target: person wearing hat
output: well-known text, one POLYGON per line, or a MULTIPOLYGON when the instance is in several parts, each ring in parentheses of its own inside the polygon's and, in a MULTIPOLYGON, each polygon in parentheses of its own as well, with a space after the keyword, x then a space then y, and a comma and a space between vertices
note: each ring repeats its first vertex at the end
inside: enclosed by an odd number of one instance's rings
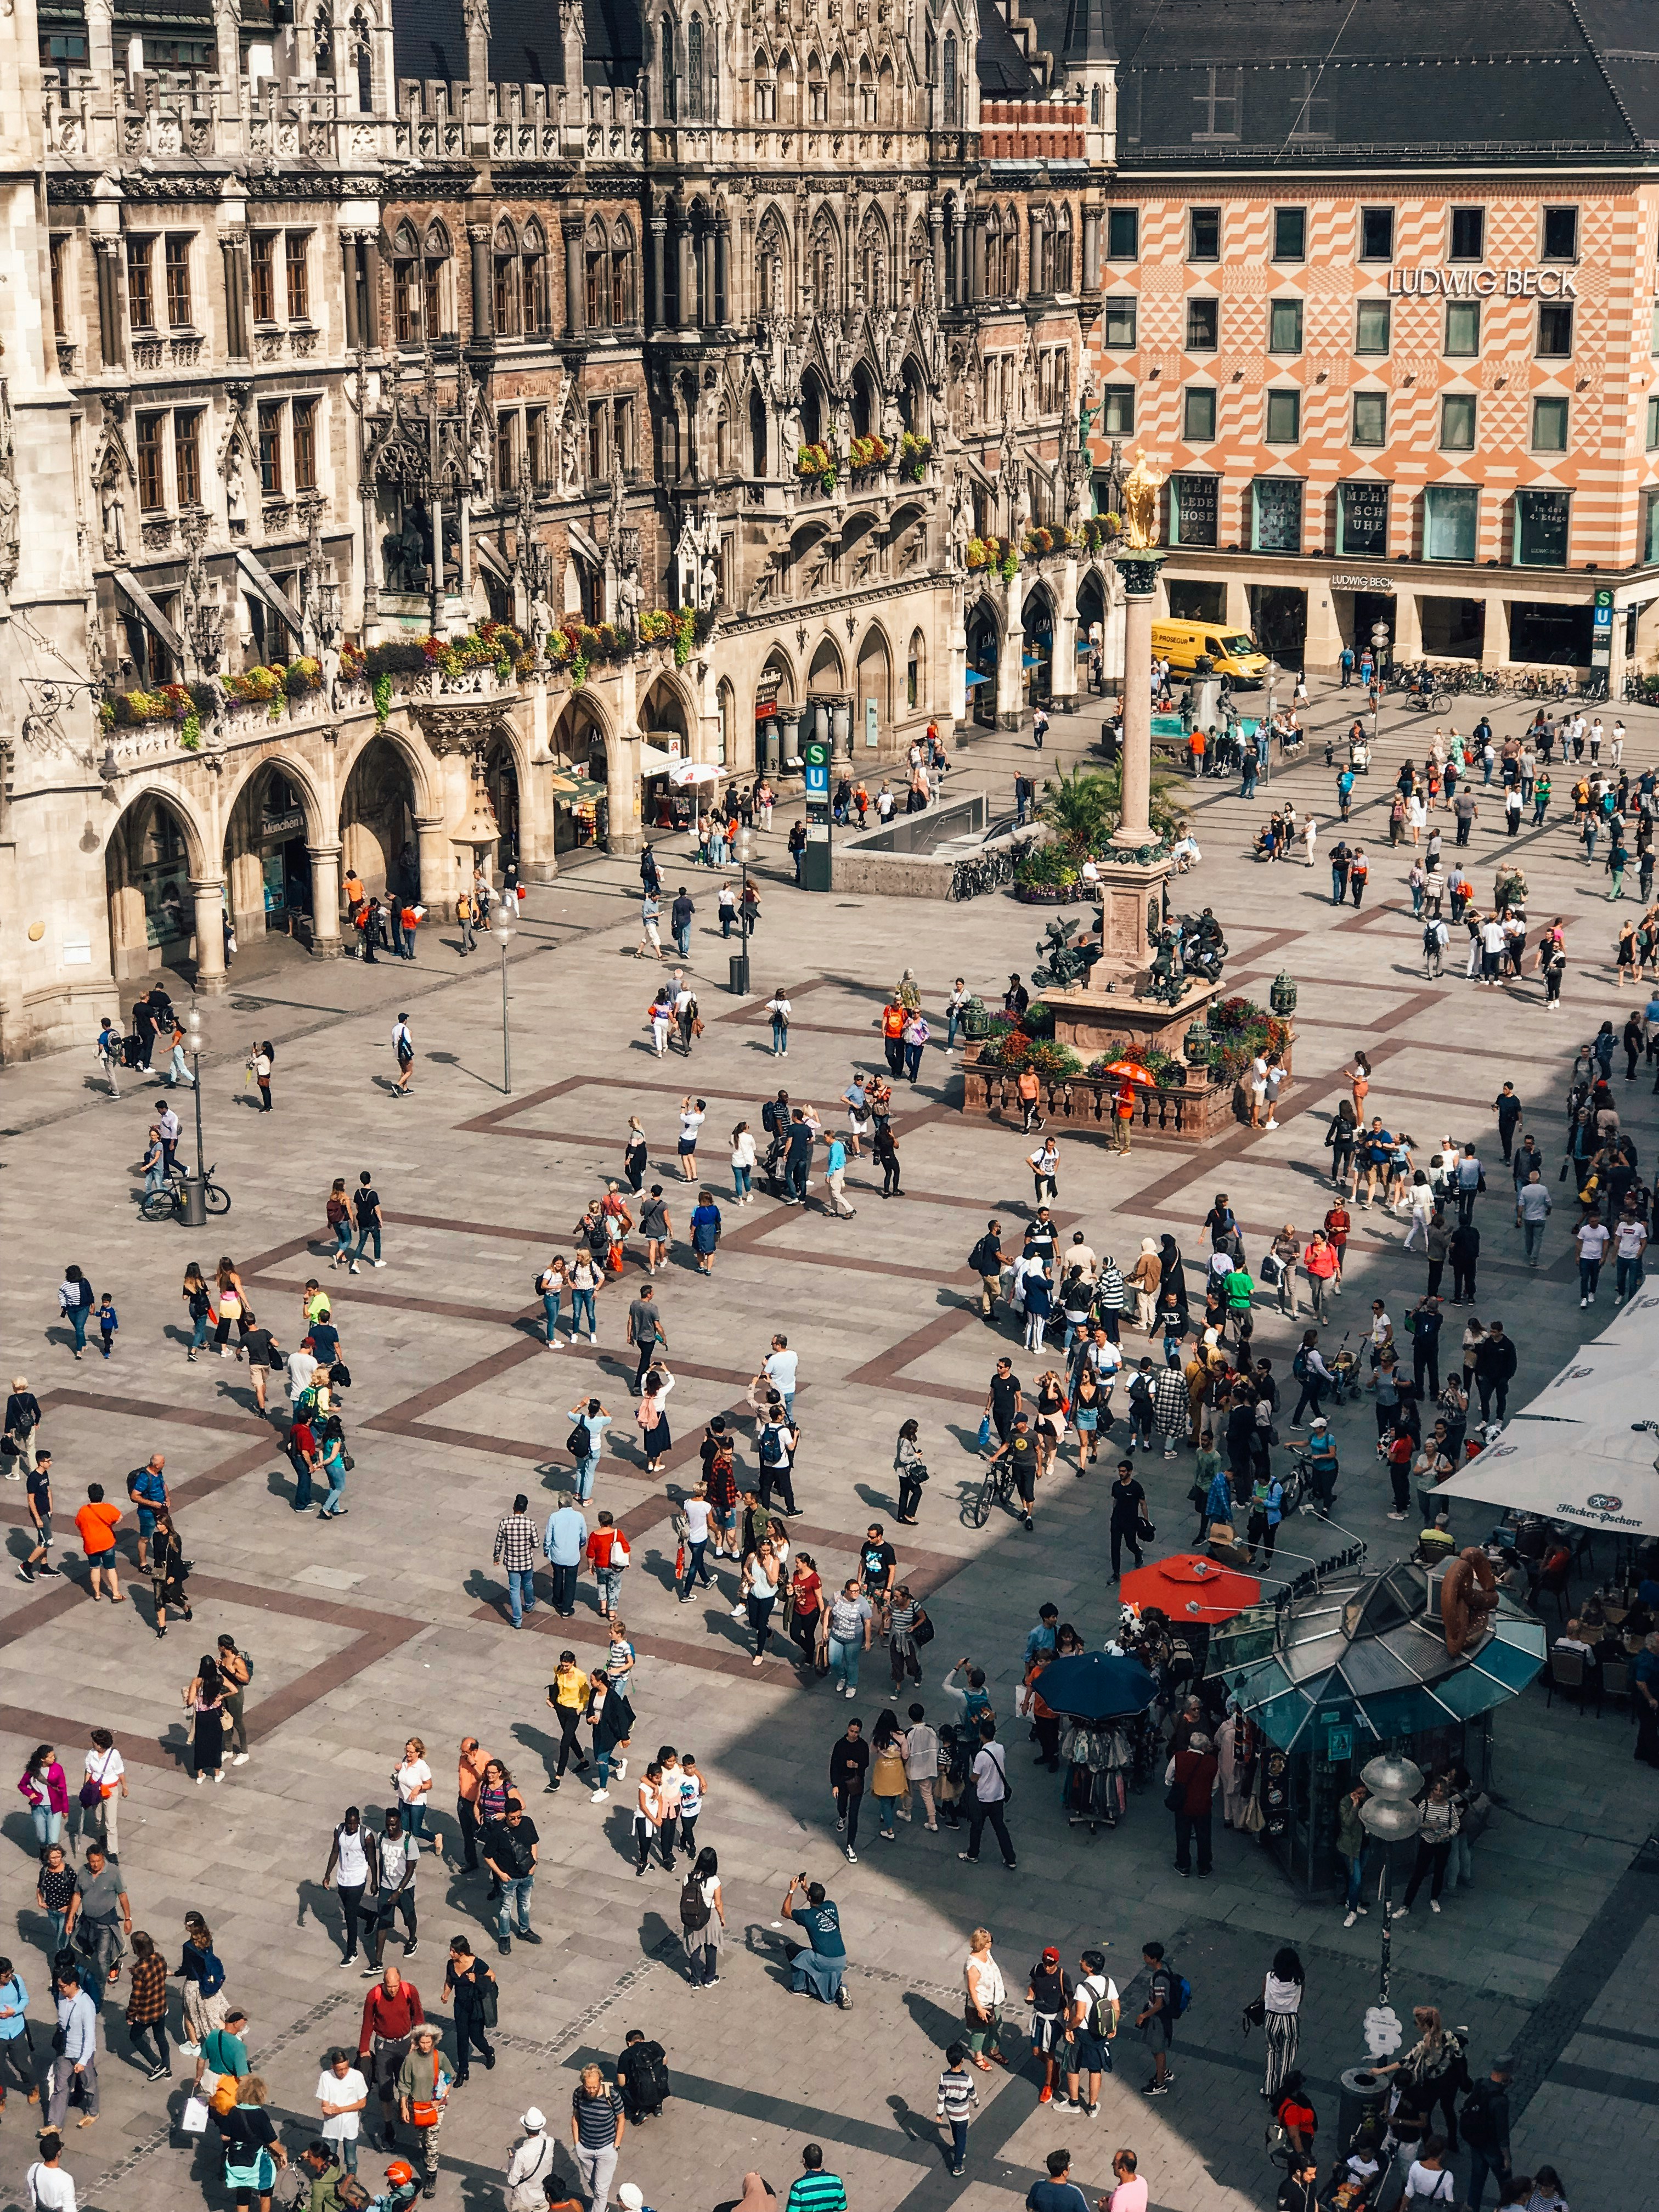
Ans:
POLYGON ((422 2184, 413 2166, 406 2160, 399 2159, 392 2160, 385 2171, 385 2177, 391 2187, 375 2200, 379 2212, 404 2212, 422 2192, 422 2184))
POLYGON ((1492 2060, 1488 2078, 1474 2084, 1467 2095, 1458 2120, 1471 2160, 1467 2197, 1468 2212, 1480 2212, 1486 2177, 1493 2174, 1502 2185, 1511 2173, 1510 2142, 1510 2118, 1508 2092, 1515 2065, 1514 2053, 1504 2051, 1492 2060))
POLYGON ((413 2028, 410 2050, 399 2069, 396 2084, 400 2118, 413 2130, 414 2166, 422 2177, 422 2193, 428 2198, 435 2194, 438 2177, 436 2143, 452 2081, 442 2057, 440 2027, 434 2022, 422 2021, 413 2028))
POLYGON ((1027 2001, 1031 2006, 1031 2051, 1043 2072, 1039 2103, 1051 2103, 1062 2072, 1065 2052, 1066 2021, 1073 1990, 1071 1978, 1060 1966, 1058 1948, 1046 1948, 1028 1977, 1027 2001))
POLYGON ((553 2140, 547 2135, 545 2115, 532 2104, 521 2117, 520 2124, 525 2132, 510 2155, 505 2182, 504 2212, 543 2212, 547 2200, 546 2185, 555 2171, 556 2154, 553 2140))
POLYGON ((617 2192, 617 2203, 625 2209, 625 2212, 650 2212, 650 2208, 646 2207, 641 2189, 636 2185, 630 2182, 621 2185, 617 2192))
POLYGON ((1322 1413, 1312 1419, 1307 1444, 1309 1471, 1321 1516, 1328 1518, 1340 1465, 1328 1418, 1322 1413))

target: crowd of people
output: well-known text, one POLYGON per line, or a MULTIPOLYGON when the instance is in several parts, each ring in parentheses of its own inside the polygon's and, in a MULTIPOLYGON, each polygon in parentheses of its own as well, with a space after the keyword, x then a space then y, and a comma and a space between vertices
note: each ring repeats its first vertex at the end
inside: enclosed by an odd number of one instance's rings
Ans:
MULTIPOLYGON (((686 1988, 701 1993, 754 1971, 728 1957, 719 1839, 723 1789, 682 1746, 648 1745, 649 1669, 623 1609, 635 1548, 615 1512, 595 1503, 605 1462, 627 1456, 647 1476, 666 1472, 672 1444, 672 1302, 656 1281, 685 1253, 678 1282, 714 1271, 721 1208, 702 1182, 706 1101, 688 1091, 657 1148, 673 1167, 651 1182, 653 1145, 637 1114, 623 1135, 623 1176, 592 1200, 534 1279, 549 1352, 602 1340, 622 1358, 633 1422, 579 1387, 568 1407, 570 1466, 546 1517, 517 1492, 495 1532, 504 1615, 603 1623, 598 1663, 560 1648, 545 1703, 557 1724, 533 1781, 472 1734, 460 1739, 453 1815, 418 1734, 390 1753, 382 1805, 343 1807, 332 1826, 320 1887, 337 1902, 340 1967, 368 1983, 356 2043, 332 2050, 317 2082, 317 2130, 291 2159, 269 2110, 246 1962, 222 1960, 199 1913, 172 1969, 144 1931, 118 1858, 128 1773, 113 1735, 94 1728, 73 1784, 52 1745, 39 1746, 19 1782, 38 1850, 56 2048, 41 2066, 17 2069, 47 2124, 30 2189, 45 2212, 75 2212, 61 2130, 99 2118, 98 2059, 125 1981, 126 2049, 150 2081, 172 2080, 167 1984, 182 1983, 187 2131, 211 2132, 238 2206, 267 2202, 290 2163, 310 2212, 393 2212, 438 2189, 440 2140, 453 2095, 496 2064, 515 1946, 534 1946, 547 1802, 574 1772, 637 1879, 672 1881, 668 1915, 686 1988), (472 1929, 446 1939, 441 2008, 430 2017, 415 1980, 422 1859, 468 1887, 472 1929), (360 2149, 375 2142, 389 2163, 356 2185, 360 2149)), ((1479 1142, 1432 1147, 1366 1113, 1370 1070, 1362 1051, 1330 1119, 1330 1200, 1317 1227, 1285 1223, 1252 1273, 1235 1212, 1216 1192, 1192 1259, 1171 1232, 1135 1238, 1121 1261, 1055 1224, 1058 1153, 1051 1140, 1030 1157, 1035 1199, 1025 1218, 991 1217, 968 1259, 994 1351, 979 1441, 1016 1523, 1106 1449, 1111 1586, 1154 1543, 1148 1463, 1182 1462, 1196 1544, 1215 1560, 1267 1571, 1297 1493, 1328 1517, 1343 1470, 1328 1408, 1368 1395, 1376 1411, 1366 1474, 1436 1561, 1451 1547, 1433 1492, 1503 1418, 1517 1349, 1501 1321, 1474 1311, 1482 1225, 1510 1213, 1516 1249, 1536 1265, 1553 1206, 1540 1147, 1506 1083, 1493 1103, 1505 1185, 1479 1142), (1423 1294, 1395 1323, 1384 1300, 1332 1343, 1356 1212, 1407 1222, 1423 1294), (1287 1363, 1256 1349, 1257 1316, 1291 1320, 1297 1342, 1287 1363), (1463 1316, 1443 1343, 1444 1269, 1463 1316)), ((1087 1648, 1048 1604, 1008 1665, 927 1666, 935 1625, 899 1531, 920 1525, 934 1449, 921 1420, 898 1424, 890 1503, 856 1547, 854 1572, 825 1573, 791 1528, 803 1450, 828 1442, 797 1410, 801 1355, 781 1330, 757 1351, 744 1408, 704 1425, 696 1479, 670 1492, 679 1606, 710 1593, 709 1635, 741 1642, 750 1664, 854 1705, 872 1666, 887 1700, 834 1729, 822 1843, 857 1863, 864 1796, 875 1801, 865 1849, 945 1830, 980 1864, 987 1830, 1009 1874, 1030 1811, 1009 1761, 1022 1723, 1061 1805, 1127 1809, 1127 1792, 1164 1791, 1179 1875, 1194 1881, 1214 1871, 1216 1798, 1224 1832, 1258 1834, 1269 1744, 1224 1685, 1204 1677, 1178 1618, 1127 1607, 1103 1640, 1146 1674, 1149 1702, 1121 1765, 1087 1770, 1042 1684, 1048 1668, 1087 1648), (993 1676, 1012 1671, 1012 1711, 998 1712, 993 1676)), ((1484 2065, 1427 2002, 1379 2128, 1321 2154, 1313 2102, 1297 2069, 1307 1972, 1282 1946, 1255 2004, 1285 2212, 1452 2200, 1447 2160, 1473 2160, 1468 2203, 1491 2178, 1503 2207, 1566 2212, 1559 2177, 1516 2174, 1505 2097, 1514 2059, 1484 2065)), ((1192 1990, 1165 1941, 1152 1936, 1120 1992, 1097 1948, 1005 1975, 988 1928, 975 1928, 963 1961, 963 2015, 936 2081, 939 2152, 953 2176, 969 2172, 981 2076, 1024 2068, 1035 2103, 1095 2119, 1128 2032, 1140 2038, 1149 2100, 1176 2087, 1171 2058, 1192 1990)), ((896 1086, 917 1084, 929 1046, 953 1050, 969 994, 957 978, 937 1037, 911 970, 890 991, 879 1020, 883 1066, 857 1069, 828 1114, 781 1090, 729 1131, 734 1208, 774 1200, 849 1218, 848 1163, 871 1158, 899 1197, 896 1086)), ((307 1280, 288 1349, 228 1257, 185 1271, 186 1363, 213 1352, 243 1365, 295 1473, 290 1504, 331 1522, 348 1511, 349 1374, 331 1299, 307 1280)), ((535 2104, 504 2164, 507 2212, 647 2212, 642 2191, 616 2184, 627 2131, 672 2106, 669 2053, 646 2025, 572 2082, 568 2158, 535 2104)), ((1659 993, 1620 1037, 1608 1023, 1580 1057, 1565 1103, 1586 1305, 1611 1254, 1619 1300, 1641 1282, 1652 1197, 1618 1109, 1612 1062, 1659 1060, 1659 993)), ((94 1601, 125 1603, 116 1559, 135 1539, 151 1626, 192 1618, 183 1539, 159 1453, 125 1489, 128 1513, 91 1485, 74 1518, 94 1601)), ((198 1785, 217 1785, 251 1753, 244 1703, 254 1662, 228 1634, 179 1692, 198 1785)), ((847 1933, 840 1906, 805 1873, 783 1899, 784 1942, 758 1946, 799 1997, 852 2008, 847 1933)), ((1443 879, 1431 816, 1458 809, 1480 763, 1437 746, 1398 789, 1425 921, 1474 902, 1456 861, 1443 879)), ((1424 1825, 1400 1918, 1470 1879, 1479 1791, 1453 1764, 1426 1778, 1424 1825)), ((333 1271, 384 1266, 381 1209, 372 1171, 333 1179, 317 1240, 333 1271)), ((50 1576, 53 1546, 51 1455, 21 1374, 7 1400, 34 1538, 19 1573, 50 1576)), ((786 2193, 754 2172, 724 2212, 845 2212, 846 2188, 813 2143, 786 2193)), ((1565 749, 1591 750, 1581 809, 1588 859, 1601 823, 1630 806, 1650 843, 1654 778, 1597 778, 1601 740, 1568 726, 1565 749)), ((724 866, 775 799, 765 778, 696 817, 697 858, 724 866)), ((1542 821, 1551 749, 1543 727, 1490 752, 1495 773, 1542 821)), ((701 1034, 695 981, 683 965, 665 976, 646 1016, 659 1054, 701 1034)), ((1346 1926, 1365 1912, 1363 1787, 1343 1799, 1336 1902, 1346 1926)), ((1314 866, 1319 824, 1287 800, 1276 805, 1262 847, 1314 866)), ((363 957, 414 957, 407 912, 384 927, 371 900, 352 908, 363 957)), ((1109 2212, 1146 2212, 1142 2155, 1127 2144, 1112 2157, 1109 2212)), ((1030 2212, 1088 2212, 1057 2148, 1030 2212)), ((910 802, 933 795, 950 761, 932 729, 908 764, 910 802)), ((1331 850, 1334 899, 1358 905, 1369 872, 1363 846, 1331 850)), ((641 864, 644 947, 663 957, 661 887, 649 852, 641 864)), ((66 1270, 59 1302, 77 1337, 100 1327, 78 1267, 66 1270)), ((888 819, 898 798, 844 780, 842 819, 888 819)), ((0 2057, 27 1991, 0 1960, 0 2057)), ((1553 1569, 1543 1558, 1498 1557, 1500 1574, 1522 1595, 1553 1569)), ((722 896, 721 933, 759 922, 758 896, 722 896)), ((1277 1055, 1268 1054, 1253 1126, 1275 1127, 1277 1055)), ((667 925, 684 963, 696 905, 683 886, 667 925)), ((776 1056, 787 1056, 793 1012, 782 992, 766 1006, 776 1056)), ((487 920, 491 888, 476 885, 462 916, 464 952, 487 920)), ((1628 931, 1639 981, 1659 944, 1651 917, 1628 931)), ((1266 746, 1300 736, 1294 708, 1265 726, 1266 746)), ((1559 1647, 1590 1654, 1590 1607, 1559 1647)))

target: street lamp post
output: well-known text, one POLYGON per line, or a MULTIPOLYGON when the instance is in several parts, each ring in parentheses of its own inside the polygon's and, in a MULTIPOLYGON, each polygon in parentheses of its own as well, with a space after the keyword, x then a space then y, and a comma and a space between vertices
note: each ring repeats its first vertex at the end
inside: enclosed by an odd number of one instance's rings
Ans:
POLYGON ((750 918, 746 896, 749 886, 748 871, 750 855, 750 829, 746 823, 740 830, 738 847, 740 869, 739 914, 742 951, 740 956, 731 956, 729 985, 734 995, 747 995, 750 990, 749 945, 750 918))
POLYGON ((188 1048, 191 1061, 196 1135, 197 1163, 195 1176, 185 1175, 185 1225, 202 1228, 206 1223, 205 1185, 206 1182, 203 1121, 200 1062, 203 1039, 200 1011, 192 1005, 187 1018, 188 1048))
POLYGON ((490 924, 491 932, 500 947, 501 957, 501 991, 504 1095, 511 1095, 510 1044, 507 973, 507 950, 514 933, 514 927, 508 921, 506 902, 504 897, 496 903, 490 924))
POLYGON ((1377 742, 1380 715, 1380 702, 1382 687, 1382 656, 1389 647, 1390 635, 1389 625, 1379 621, 1372 625, 1371 638, 1374 657, 1373 677, 1373 696, 1371 703, 1371 745, 1374 752, 1377 742))
POLYGON ((1371 1760, 1361 1771, 1360 1780, 1370 1794, 1358 1810, 1365 1832, 1382 1847, 1383 1857, 1380 1889, 1382 1936, 1378 1999, 1365 2014, 1364 2033, 1368 2051, 1374 2060, 1391 2057, 1402 2039, 1401 2025, 1389 2002, 1392 1905, 1392 1845, 1416 1836, 1422 1826, 1422 1811, 1414 1801, 1425 1781, 1420 1768, 1406 1758, 1386 1753, 1371 1760))

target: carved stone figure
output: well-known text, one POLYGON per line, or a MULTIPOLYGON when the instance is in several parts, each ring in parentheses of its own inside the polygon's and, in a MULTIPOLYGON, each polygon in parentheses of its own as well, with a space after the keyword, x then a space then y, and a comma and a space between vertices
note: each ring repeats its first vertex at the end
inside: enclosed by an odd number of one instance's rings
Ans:
POLYGON ((15 579, 19 565, 21 538, 21 504, 16 483, 13 422, 7 380, 0 378, 0 588, 9 589, 15 579))
POLYGON ((106 558, 112 561, 125 556, 126 550, 125 501, 118 474, 107 471, 100 492, 100 508, 105 553, 106 558))
POLYGON ((553 612, 546 599, 538 590, 531 599, 529 617, 530 632, 532 652, 538 665, 544 665, 546 642, 554 626, 553 612))
POLYGON ((1158 492, 1164 478, 1147 464, 1143 450, 1136 447, 1134 465, 1124 480, 1121 495, 1121 518, 1125 543, 1130 550, 1150 550, 1157 545, 1158 531, 1158 492))

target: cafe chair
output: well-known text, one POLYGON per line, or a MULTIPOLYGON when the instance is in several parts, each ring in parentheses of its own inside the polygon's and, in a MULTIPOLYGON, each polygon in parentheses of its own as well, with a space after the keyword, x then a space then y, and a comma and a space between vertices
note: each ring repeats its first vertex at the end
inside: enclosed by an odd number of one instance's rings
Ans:
POLYGON ((1565 1693, 1571 1692, 1582 1716, 1586 1676, 1583 1654, 1552 1650, 1546 1672, 1547 1687, 1547 1711, 1552 1704, 1554 1690, 1559 1687, 1565 1693))
POLYGON ((1628 1662, 1609 1660, 1599 1669, 1598 1692, 1598 1717, 1605 1702, 1623 1700, 1627 1709, 1633 1711, 1632 1668, 1628 1662))
POLYGON ((1571 1563, 1570 1559, 1558 1569, 1544 1572, 1539 1578, 1536 1594, 1540 1611, 1544 1596, 1553 1595, 1557 1605, 1559 1621, 1565 1621, 1566 1615, 1566 1594, 1571 1563))

